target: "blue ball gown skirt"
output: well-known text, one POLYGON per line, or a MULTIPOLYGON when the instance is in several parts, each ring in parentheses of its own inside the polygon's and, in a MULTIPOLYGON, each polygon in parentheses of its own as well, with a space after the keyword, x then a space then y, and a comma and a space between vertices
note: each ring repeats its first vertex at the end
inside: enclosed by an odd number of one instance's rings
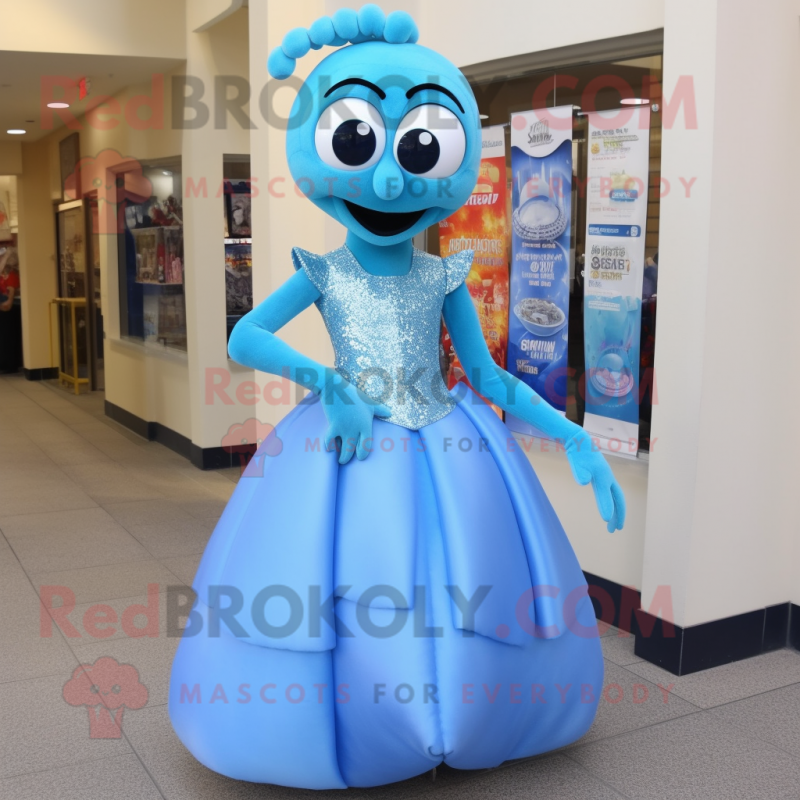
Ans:
POLYGON ((456 769, 487 768, 563 746, 581 737, 591 725, 602 689, 603 663, 594 615, 583 575, 561 525, 529 463, 495 412, 469 391, 450 414, 417 432, 375 419, 372 454, 365 461, 339 466, 336 453, 323 450, 327 422, 320 402, 301 403, 278 426, 247 467, 208 544, 193 585, 198 597, 191 623, 179 644, 172 671, 168 710, 176 733, 196 758, 211 769, 235 779, 314 789, 374 786, 404 780, 444 763, 456 769))

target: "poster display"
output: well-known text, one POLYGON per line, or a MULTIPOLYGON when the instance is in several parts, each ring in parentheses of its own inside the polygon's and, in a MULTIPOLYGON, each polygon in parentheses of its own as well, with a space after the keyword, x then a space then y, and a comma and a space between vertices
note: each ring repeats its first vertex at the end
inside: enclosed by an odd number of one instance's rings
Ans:
MULTIPOLYGON (((472 269, 465 281, 477 310, 484 336, 493 359, 500 366, 505 368, 508 331, 509 288, 507 242, 505 133, 502 126, 489 126, 482 130, 482 156, 477 183, 470 198, 464 206, 439 224, 440 254, 444 257, 471 248, 475 253, 472 269)), ((471 383, 455 353, 451 340, 445 328, 443 332, 443 348, 446 359, 446 384, 450 390, 459 382, 471 383)), ((502 417, 502 410, 493 405, 496 412, 502 417)))
POLYGON ((586 378, 586 409, 584 427, 605 450, 634 457, 638 450, 639 394, 639 360, 643 279, 648 193, 650 108, 642 107, 622 112, 618 109, 588 114, 587 230, 586 241, 584 312, 586 378))
POLYGON ((248 239, 243 243, 225 243, 226 312, 228 316, 242 316, 253 309, 252 245, 248 239))
POLYGON ((0 195, 0 219, 0 242, 7 241, 11 241, 13 237, 11 229, 11 221, 6 209, 10 207, 8 192, 2 192, 0 195))
MULTIPOLYGON (((559 411, 564 412, 566 399, 570 263, 571 207, 573 165, 572 154, 572 105, 514 113, 511 118, 512 224, 508 360, 508 371, 531 387, 559 411)), ((534 427, 508 414, 506 423, 510 429, 529 436, 543 436, 534 427)))

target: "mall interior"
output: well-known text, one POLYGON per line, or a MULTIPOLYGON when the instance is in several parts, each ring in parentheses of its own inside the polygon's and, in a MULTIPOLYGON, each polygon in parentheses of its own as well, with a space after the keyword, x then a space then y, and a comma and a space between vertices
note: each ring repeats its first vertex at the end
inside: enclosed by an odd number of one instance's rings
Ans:
MULTIPOLYGON (((285 146, 291 106, 302 81, 331 48, 308 53, 287 82, 269 78, 266 59, 285 33, 361 0, 32 0, 4 5, 0 30, 0 363, 0 798, 266 798, 310 796, 309 791, 229 779, 198 763, 173 732, 167 710, 170 667, 180 638, 169 618, 170 590, 191 585, 203 551, 257 444, 303 398, 303 391, 268 388, 273 377, 233 362, 226 347, 235 322, 293 275, 292 247, 323 254, 343 245, 345 230, 308 201, 288 170, 285 146), (95 736, 84 711, 70 704, 65 686, 77 667, 107 656, 134 667, 147 690, 146 704, 128 709, 114 736, 95 736)), ((622 440, 604 439, 603 449, 628 503, 624 530, 607 533, 589 487, 577 487, 562 448, 510 426, 564 527, 584 574, 599 622, 606 684, 592 729, 570 746, 483 770, 438 769, 389 786, 347 789, 349 797, 736 798, 800 798, 800 425, 795 407, 800 390, 799 270, 791 267, 800 216, 797 81, 800 74, 800 4, 795 0, 627 0, 571 3, 383 0, 382 9, 409 11, 419 27, 420 41, 457 65, 474 91, 482 123, 500 138, 501 206, 510 243, 517 177, 510 157, 516 119, 547 108, 566 108, 572 179, 567 245, 563 404, 568 418, 588 429, 589 323, 584 306, 594 229, 586 188, 592 182, 597 114, 618 127, 639 122, 646 178, 633 348, 638 357, 636 413, 622 440), (770 329, 780 344, 762 345, 770 329)), ((508 298, 518 269, 504 238, 500 279, 472 270, 473 301, 505 314, 497 352, 512 365, 508 298)), ((334 354, 321 314, 309 308, 282 328, 280 338, 317 361, 332 365, 334 354)), ((446 226, 435 225, 415 237, 416 248, 444 256, 446 226)), ((443 343, 443 371, 458 378, 443 343)))

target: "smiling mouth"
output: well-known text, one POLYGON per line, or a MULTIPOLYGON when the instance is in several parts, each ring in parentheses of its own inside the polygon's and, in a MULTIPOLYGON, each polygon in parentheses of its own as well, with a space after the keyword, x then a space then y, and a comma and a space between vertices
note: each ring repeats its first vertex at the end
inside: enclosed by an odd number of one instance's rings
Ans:
POLYGON ((361 206, 346 200, 343 200, 352 217, 368 231, 376 235, 388 237, 403 233, 411 228, 422 216, 426 210, 399 213, 383 212, 361 206))

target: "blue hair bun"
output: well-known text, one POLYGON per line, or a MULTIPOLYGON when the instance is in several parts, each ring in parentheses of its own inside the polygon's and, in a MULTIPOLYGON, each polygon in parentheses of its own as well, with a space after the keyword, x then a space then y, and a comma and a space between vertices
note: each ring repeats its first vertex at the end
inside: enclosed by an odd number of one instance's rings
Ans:
POLYGON ((268 73, 274 78, 280 80, 284 80, 291 76, 294 71, 296 63, 296 59, 288 57, 284 52, 282 47, 276 47, 270 53, 267 64, 268 73))
POLYGON ((333 42, 336 36, 333 20, 329 17, 323 17, 313 22, 308 31, 309 38, 312 43, 320 46, 329 45, 333 42))
POLYGON ((350 43, 355 45, 367 41, 384 41, 391 44, 414 43, 418 40, 419 32, 414 20, 406 11, 395 11, 387 15, 376 5, 371 3, 363 6, 359 11, 345 8, 337 10, 332 17, 320 17, 308 28, 295 28, 285 35, 280 46, 273 49, 268 58, 267 67, 269 74, 276 79, 286 79, 293 73, 297 59, 307 54, 311 49, 317 50, 326 45, 337 47, 350 43))
POLYGON ((411 41, 416 42, 419 35, 418 29, 412 17, 406 11, 396 11, 389 14, 386 20, 384 28, 384 40, 390 43, 403 43, 411 41))
POLYGON ((336 11, 333 15, 332 20, 336 33, 347 41, 351 41, 357 37, 360 32, 358 20, 358 14, 354 9, 343 8, 336 11))
POLYGON ((367 4, 360 9, 358 13, 358 20, 359 28, 362 33, 379 39, 383 37, 384 26, 386 21, 386 16, 382 10, 376 4, 367 4))
POLYGON ((308 31, 303 28, 295 28, 287 33, 284 37, 281 48, 288 57, 295 60, 302 57, 308 53, 311 46, 311 42, 308 31))

